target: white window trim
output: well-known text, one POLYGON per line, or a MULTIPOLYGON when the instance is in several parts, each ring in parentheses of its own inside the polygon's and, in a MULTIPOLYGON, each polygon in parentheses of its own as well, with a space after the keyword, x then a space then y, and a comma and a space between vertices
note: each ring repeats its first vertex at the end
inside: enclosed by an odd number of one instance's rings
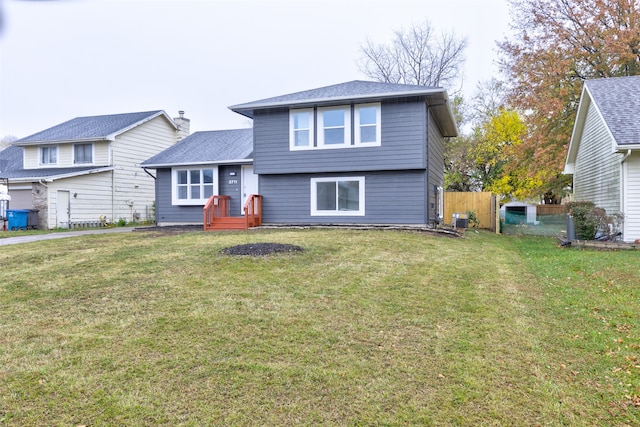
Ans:
POLYGON ((311 178, 310 183, 311 186, 310 191, 310 208, 311 216, 365 216, 365 179, 364 175, 359 177, 333 177, 311 178), (322 182, 338 182, 341 181, 359 181, 359 211, 319 210, 317 208, 317 183, 322 182))
POLYGON ((219 187, 218 170, 217 166, 203 166, 201 167, 180 167, 172 168, 171 173, 171 183, 172 201, 172 205, 198 206, 196 205, 204 206, 208 200, 208 198, 192 199, 178 199, 177 173, 179 171, 188 171, 197 170, 201 171, 204 169, 213 169, 213 195, 219 195, 219 187))
POLYGON ((351 147, 351 108, 348 104, 343 106, 317 108, 318 136, 318 148, 327 149, 338 149, 351 147), (344 112, 344 121, 345 139, 343 144, 325 144, 324 139, 324 134, 323 113, 324 111, 340 110, 344 112))
POLYGON ((355 146, 381 146, 381 103, 371 103, 369 104, 356 104, 354 110, 354 132, 355 146), (375 106, 376 110, 376 141, 372 142, 361 142, 360 109, 365 108, 370 108, 375 106))
POLYGON ((38 162, 40 166, 57 166, 58 164, 59 159, 60 151, 57 145, 44 145, 39 147, 38 154, 38 162), (50 150, 50 149, 55 148, 56 152, 56 161, 54 162, 43 163, 42 160, 42 150, 46 148, 50 150))
POLYGON ((73 164, 76 165, 93 165, 95 161, 95 144, 93 143, 80 143, 76 144, 73 144, 72 154, 73 158, 73 164), (90 145, 91 147, 91 162, 77 162, 75 152, 76 154, 76 147, 82 145, 90 145))
POLYGON ((314 117, 314 111, 311 107, 310 109, 300 109, 290 110, 289 118, 290 128, 290 151, 307 150, 314 149, 315 141, 314 134, 315 136, 315 131, 314 126, 315 122, 314 117), (309 113, 309 146, 295 146, 294 114, 299 113, 309 113))

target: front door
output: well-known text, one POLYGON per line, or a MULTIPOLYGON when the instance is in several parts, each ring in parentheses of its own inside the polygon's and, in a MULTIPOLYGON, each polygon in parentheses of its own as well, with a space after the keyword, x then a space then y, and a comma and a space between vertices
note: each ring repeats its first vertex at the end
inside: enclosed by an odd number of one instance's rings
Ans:
POLYGON ((241 213, 244 214, 244 205, 251 194, 259 194, 258 179, 258 175, 254 174, 252 165, 242 165, 242 175, 241 179, 243 191, 242 203, 241 208, 241 213))
POLYGON ((70 195, 69 191, 63 191, 57 190, 57 204, 56 208, 57 216, 56 226, 60 228, 70 228, 70 195))

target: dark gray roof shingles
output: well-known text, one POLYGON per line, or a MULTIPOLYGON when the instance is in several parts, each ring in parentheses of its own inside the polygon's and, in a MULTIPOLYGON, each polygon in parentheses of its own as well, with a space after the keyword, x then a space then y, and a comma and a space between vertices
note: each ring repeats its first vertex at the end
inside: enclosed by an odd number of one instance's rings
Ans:
POLYGON ((18 140, 16 143, 26 143, 64 141, 99 139, 104 139, 137 123, 144 120, 163 113, 162 109, 153 111, 96 116, 78 117, 18 140))
POLYGON ((618 145, 640 144, 640 76, 624 77, 587 80, 585 84, 593 99, 615 139, 618 145))
POLYGON ((261 106, 284 104, 289 103, 294 104, 317 100, 330 100, 331 98, 342 99, 350 97, 369 97, 378 96, 383 97, 391 95, 406 93, 427 93, 441 91, 445 91, 442 88, 425 86, 387 83, 355 80, 349 82, 293 93, 236 105, 229 107, 232 111, 241 110, 246 110, 261 106))
POLYGON ((175 165, 217 163, 221 163, 226 161, 251 160, 253 155, 253 129, 239 129, 195 132, 184 139, 142 163, 142 166, 149 167, 153 165, 175 165))

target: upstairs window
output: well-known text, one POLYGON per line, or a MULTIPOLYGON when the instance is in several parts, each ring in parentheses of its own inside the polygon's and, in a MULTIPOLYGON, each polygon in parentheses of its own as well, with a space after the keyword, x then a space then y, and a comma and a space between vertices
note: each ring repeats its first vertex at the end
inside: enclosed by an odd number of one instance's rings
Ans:
POLYGON ((355 107, 355 127, 354 132, 356 145, 381 145, 381 128, 380 124, 381 118, 381 113, 380 104, 364 104, 355 107))
POLYGON ((326 108, 318 109, 318 146, 326 148, 337 148, 351 145, 350 107, 341 107, 339 108, 326 108))
POLYGON ((207 168, 203 169, 174 169, 172 178, 174 191, 173 194, 173 204, 179 205, 182 204, 200 204, 204 205, 209 198, 215 193, 215 180, 214 182, 215 170, 212 168, 207 168))
POLYGON ((290 140, 290 150, 330 149, 335 148, 343 148, 365 146, 381 146, 381 103, 371 103, 330 107, 314 108, 291 110, 289 114, 290 140))
POLYGON ((40 148, 40 165, 57 165, 57 160, 58 146, 45 146, 40 148))
POLYGON ((93 163, 93 144, 87 143, 89 144, 78 144, 74 145, 74 164, 82 164, 93 163))
POLYGON ((314 130, 313 109, 304 109, 302 110, 292 110, 290 113, 290 147, 292 150, 313 148, 314 144, 314 130))

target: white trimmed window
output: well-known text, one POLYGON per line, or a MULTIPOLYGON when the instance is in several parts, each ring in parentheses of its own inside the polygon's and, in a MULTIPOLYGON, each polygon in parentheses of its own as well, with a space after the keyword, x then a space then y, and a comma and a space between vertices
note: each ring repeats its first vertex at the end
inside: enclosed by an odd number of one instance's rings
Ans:
POLYGON ((217 180, 214 178, 217 172, 217 168, 204 168, 200 169, 172 169, 172 203, 175 205, 204 205, 211 196, 217 193, 217 180))
POLYGON ((325 148, 338 148, 349 147, 351 144, 351 109, 348 107, 341 107, 319 108, 317 113, 318 117, 318 147, 325 148))
POLYGON ((381 108, 379 103, 375 104, 368 104, 356 105, 354 111, 354 129, 355 145, 370 146, 381 146, 381 108))
POLYGON ((88 164, 93 163, 93 144, 89 143, 84 144, 74 144, 74 164, 88 164))
POLYGON ((311 178, 311 216, 365 216, 365 177, 342 177, 340 178, 311 178))
POLYGON ((44 146, 40 148, 40 155, 39 159, 40 161, 40 165, 57 165, 58 150, 58 146, 44 146))
POLYGON ((314 115, 313 109, 302 109, 298 110, 290 110, 290 150, 306 149, 314 148, 314 115))

